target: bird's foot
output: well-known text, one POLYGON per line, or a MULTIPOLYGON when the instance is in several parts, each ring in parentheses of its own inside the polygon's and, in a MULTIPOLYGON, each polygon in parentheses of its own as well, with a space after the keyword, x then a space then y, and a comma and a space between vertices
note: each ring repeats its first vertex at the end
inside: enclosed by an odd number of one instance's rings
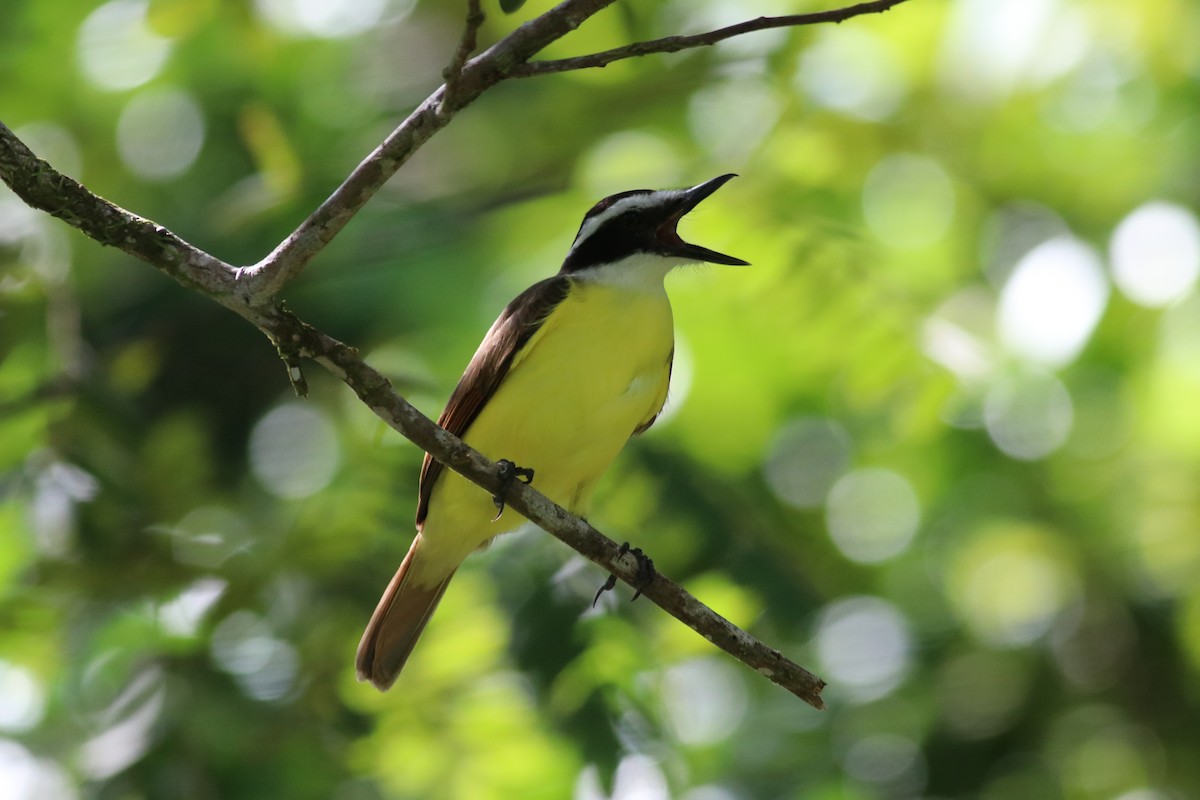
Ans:
POLYGON ((505 508, 505 502, 502 495, 516 479, 526 484, 530 484, 534 477, 534 470, 530 468, 519 467, 513 462, 507 459, 502 459, 497 462, 499 480, 501 485, 499 493, 493 495, 492 500, 497 509, 497 513, 491 522, 499 520, 505 508))
POLYGON ((639 547, 627 550, 637 559, 638 568, 633 586, 636 590, 630 602, 637 600, 642 593, 658 577, 652 559, 644 554, 639 547))
MULTIPOLYGON (((637 562, 637 571, 633 584, 636 591, 631 600, 636 600, 649 585, 653 582, 657 575, 652 559, 645 555, 640 548, 631 548, 628 542, 624 542, 619 549, 616 556, 620 557, 628 553, 634 556, 637 562)), ((610 574, 608 578, 597 592, 593 601, 593 607, 604 592, 611 590, 616 586, 617 578, 615 574, 610 574)))

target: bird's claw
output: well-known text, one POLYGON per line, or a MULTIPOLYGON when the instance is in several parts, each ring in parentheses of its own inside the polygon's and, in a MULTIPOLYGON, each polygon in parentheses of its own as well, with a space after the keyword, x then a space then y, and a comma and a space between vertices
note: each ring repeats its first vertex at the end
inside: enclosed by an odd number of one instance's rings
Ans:
MULTIPOLYGON (((648 586, 653 582, 657 575, 652 559, 645 555, 640 548, 631 548, 627 541, 619 547, 617 554, 618 558, 628 553, 634 556, 638 564, 637 571, 633 585, 636 591, 632 598, 631 602, 637 599, 648 586)), ((597 592, 593 601, 593 607, 603 593, 612 589, 616 586, 617 578, 615 574, 610 574, 606 581, 597 592)))
POLYGON ((611 590, 616 586, 617 578, 615 574, 610 574, 604 583, 597 592, 593 600, 592 607, 594 608, 600 597, 605 592, 611 590))
POLYGON ((492 496, 492 502, 498 510, 492 522, 499 520, 505 508, 505 502, 502 495, 516 479, 526 484, 530 484, 534 477, 534 470, 530 468, 519 467, 509 459, 502 459, 497 462, 500 492, 492 496))

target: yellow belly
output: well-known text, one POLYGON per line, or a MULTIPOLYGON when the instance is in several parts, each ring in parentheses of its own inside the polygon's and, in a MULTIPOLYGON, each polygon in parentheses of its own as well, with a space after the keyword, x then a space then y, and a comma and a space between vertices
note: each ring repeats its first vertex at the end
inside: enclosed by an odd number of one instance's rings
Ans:
MULTIPOLYGON (((672 314, 665 291, 649 292, 578 281, 517 357, 504 380, 462 438, 492 460, 504 459, 535 470, 534 486, 557 503, 577 513, 586 513, 594 487, 634 431, 658 413, 666 399, 673 346, 672 314)), ((422 534, 438 560, 456 563, 492 537, 520 526, 525 520, 510 509, 494 524, 495 509, 487 492, 446 469, 434 487, 422 534)))

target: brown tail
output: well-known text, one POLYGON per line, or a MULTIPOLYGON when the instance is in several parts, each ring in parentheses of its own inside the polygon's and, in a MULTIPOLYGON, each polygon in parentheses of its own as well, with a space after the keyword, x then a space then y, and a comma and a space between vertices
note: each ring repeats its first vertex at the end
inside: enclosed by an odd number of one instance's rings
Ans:
POLYGON ((422 538, 419 533, 405 558, 382 596, 358 646, 356 660, 357 676, 360 681, 369 681, 381 691, 385 691, 394 683, 445 591, 453 572, 435 584, 427 586, 406 579, 419 554, 422 538))

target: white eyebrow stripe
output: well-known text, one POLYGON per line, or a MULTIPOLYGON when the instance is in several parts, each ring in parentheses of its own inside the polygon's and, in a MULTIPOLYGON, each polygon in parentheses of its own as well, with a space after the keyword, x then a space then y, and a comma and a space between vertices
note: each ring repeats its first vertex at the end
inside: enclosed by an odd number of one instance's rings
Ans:
POLYGON ((682 190, 664 190, 641 194, 633 195, 619 199, 613 205, 591 218, 584 221, 571 247, 572 252, 598 229, 608 221, 628 211, 660 205, 663 201, 680 194, 682 190))

